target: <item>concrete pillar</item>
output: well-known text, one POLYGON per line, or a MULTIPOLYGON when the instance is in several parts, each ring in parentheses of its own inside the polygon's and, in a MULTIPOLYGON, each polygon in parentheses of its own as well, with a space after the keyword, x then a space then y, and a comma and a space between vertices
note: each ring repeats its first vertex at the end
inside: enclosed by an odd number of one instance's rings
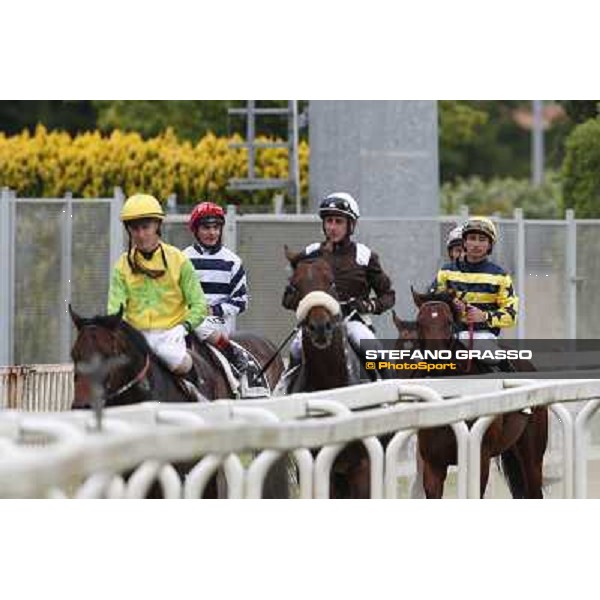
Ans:
POLYGON ((314 207, 322 196, 334 191, 348 191, 359 199, 363 216, 430 216, 439 214, 439 183, 437 105, 435 101, 311 101, 309 108, 310 130, 310 195, 314 207))

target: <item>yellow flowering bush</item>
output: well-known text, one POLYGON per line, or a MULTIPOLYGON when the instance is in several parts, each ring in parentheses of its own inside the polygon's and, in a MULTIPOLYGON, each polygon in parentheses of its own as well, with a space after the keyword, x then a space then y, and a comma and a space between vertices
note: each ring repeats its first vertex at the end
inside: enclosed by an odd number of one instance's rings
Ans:
MULTIPOLYGON (((251 193, 227 190, 228 179, 247 177, 247 149, 229 148, 229 143, 243 141, 239 136, 218 137, 210 132, 195 144, 179 140, 171 130, 145 141, 138 133, 126 133, 116 130, 107 137, 97 132, 88 132, 75 136, 59 131, 49 132, 40 124, 33 135, 26 131, 18 135, 8 136, 0 133, 0 185, 14 189, 20 197, 62 197, 69 191, 76 197, 98 198, 112 196, 117 185, 127 195, 141 191, 155 195, 163 201, 171 193, 177 194, 179 203, 192 203, 202 199, 250 204, 269 204, 274 190, 251 193)), ((287 148, 258 149, 254 169, 258 177, 287 179, 288 173, 287 148)), ((302 198, 308 197, 308 174, 309 148, 307 142, 300 142, 299 153, 302 198)))

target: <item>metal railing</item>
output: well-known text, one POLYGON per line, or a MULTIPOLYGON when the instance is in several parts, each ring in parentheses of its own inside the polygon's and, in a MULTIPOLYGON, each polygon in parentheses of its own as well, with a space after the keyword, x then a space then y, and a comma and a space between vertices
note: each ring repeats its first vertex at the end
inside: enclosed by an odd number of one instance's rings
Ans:
POLYGON ((350 441, 362 440, 370 459, 372 498, 396 498, 398 493, 398 464, 400 452, 418 429, 451 424, 458 439, 458 497, 479 498, 480 443, 493 415, 516 411, 527 407, 548 406, 561 422, 563 441, 564 497, 583 498, 587 495, 586 440, 590 419, 600 406, 600 381, 591 379, 537 381, 512 379, 490 380, 433 380, 417 382, 388 381, 322 392, 240 403, 222 400, 208 405, 168 405, 155 403, 105 410, 104 429, 97 433, 91 412, 83 412, 37 415, 8 410, 0 414, 0 497, 144 497, 153 481, 158 480, 166 497, 200 497, 210 477, 221 468, 227 481, 228 498, 259 498, 268 468, 284 453, 291 453, 298 467, 300 498, 328 498, 330 469, 341 448, 350 441), (182 481, 171 463, 183 460, 195 460, 197 464, 182 481), (575 415, 565 407, 572 402, 585 403, 575 415), (385 451, 377 436, 394 434, 385 451), (243 459, 250 450, 258 454, 249 462, 243 459), (126 480, 122 472, 133 469, 133 474, 126 480), (469 430, 464 423, 468 420, 476 421, 469 430), (318 449, 313 458, 308 449, 318 449), (37 447, 23 446, 37 442, 37 447))

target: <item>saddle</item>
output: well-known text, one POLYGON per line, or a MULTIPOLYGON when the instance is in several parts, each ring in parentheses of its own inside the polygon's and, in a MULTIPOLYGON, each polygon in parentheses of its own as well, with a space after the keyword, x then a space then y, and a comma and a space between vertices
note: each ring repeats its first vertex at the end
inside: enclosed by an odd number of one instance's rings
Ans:
POLYGON ((190 349, 198 351, 211 361, 215 366, 223 375, 228 383, 233 394, 238 398, 252 398, 269 397, 271 393, 270 387, 265 374, 258 376, 261 370, 260 363, 254 355, 233 340, 230 342, 247 355, 248 359, 248 370, 239 376, 236 375, 229 362, 223 354, 217 348, 210 344, 200 340, 196 334, 193 332, 186 337, 186 344, 190 349))

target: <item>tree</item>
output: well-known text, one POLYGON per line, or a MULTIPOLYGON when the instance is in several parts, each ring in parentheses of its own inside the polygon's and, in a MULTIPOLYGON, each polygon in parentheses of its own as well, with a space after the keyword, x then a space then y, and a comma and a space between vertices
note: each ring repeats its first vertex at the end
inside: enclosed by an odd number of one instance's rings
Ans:
POLYGON ((98 127, 105 132, 109 132, 115 129, 126 131, 137 131, 145 138, 153 137, 163 132, 168 128, 172 129, 180 139, 196 141, 209 131, 219 135, 227 135, 228 119, 227 108, 234 105, 234 101, 151 101, 147 100, 137 101, 114 100, 112 101, 95 101, 94 104, 98 112, 98 127))
POLYGON ((598 115, 598 100, 562 100, 564 101, 559 101, 565 110, 571 121, 575 124, 583 123, 589 119, 594 118, 598 115))
POLYGON ((61 129, 73 134, 94 130, 96 126, 97 112, 92 101, 46 100, 37 100, 35 101, 0 101, 0 130, 9 135, 16 134, 27 128, 32 134, 38 124, 43 124, 48 130, 61 129))
POLYGON ((600 214, 600 118, 596 117, 576 126, 566 141, 566 153, 562 169, 564 208, 573 208, 577 218, 598 218, 600 214))

